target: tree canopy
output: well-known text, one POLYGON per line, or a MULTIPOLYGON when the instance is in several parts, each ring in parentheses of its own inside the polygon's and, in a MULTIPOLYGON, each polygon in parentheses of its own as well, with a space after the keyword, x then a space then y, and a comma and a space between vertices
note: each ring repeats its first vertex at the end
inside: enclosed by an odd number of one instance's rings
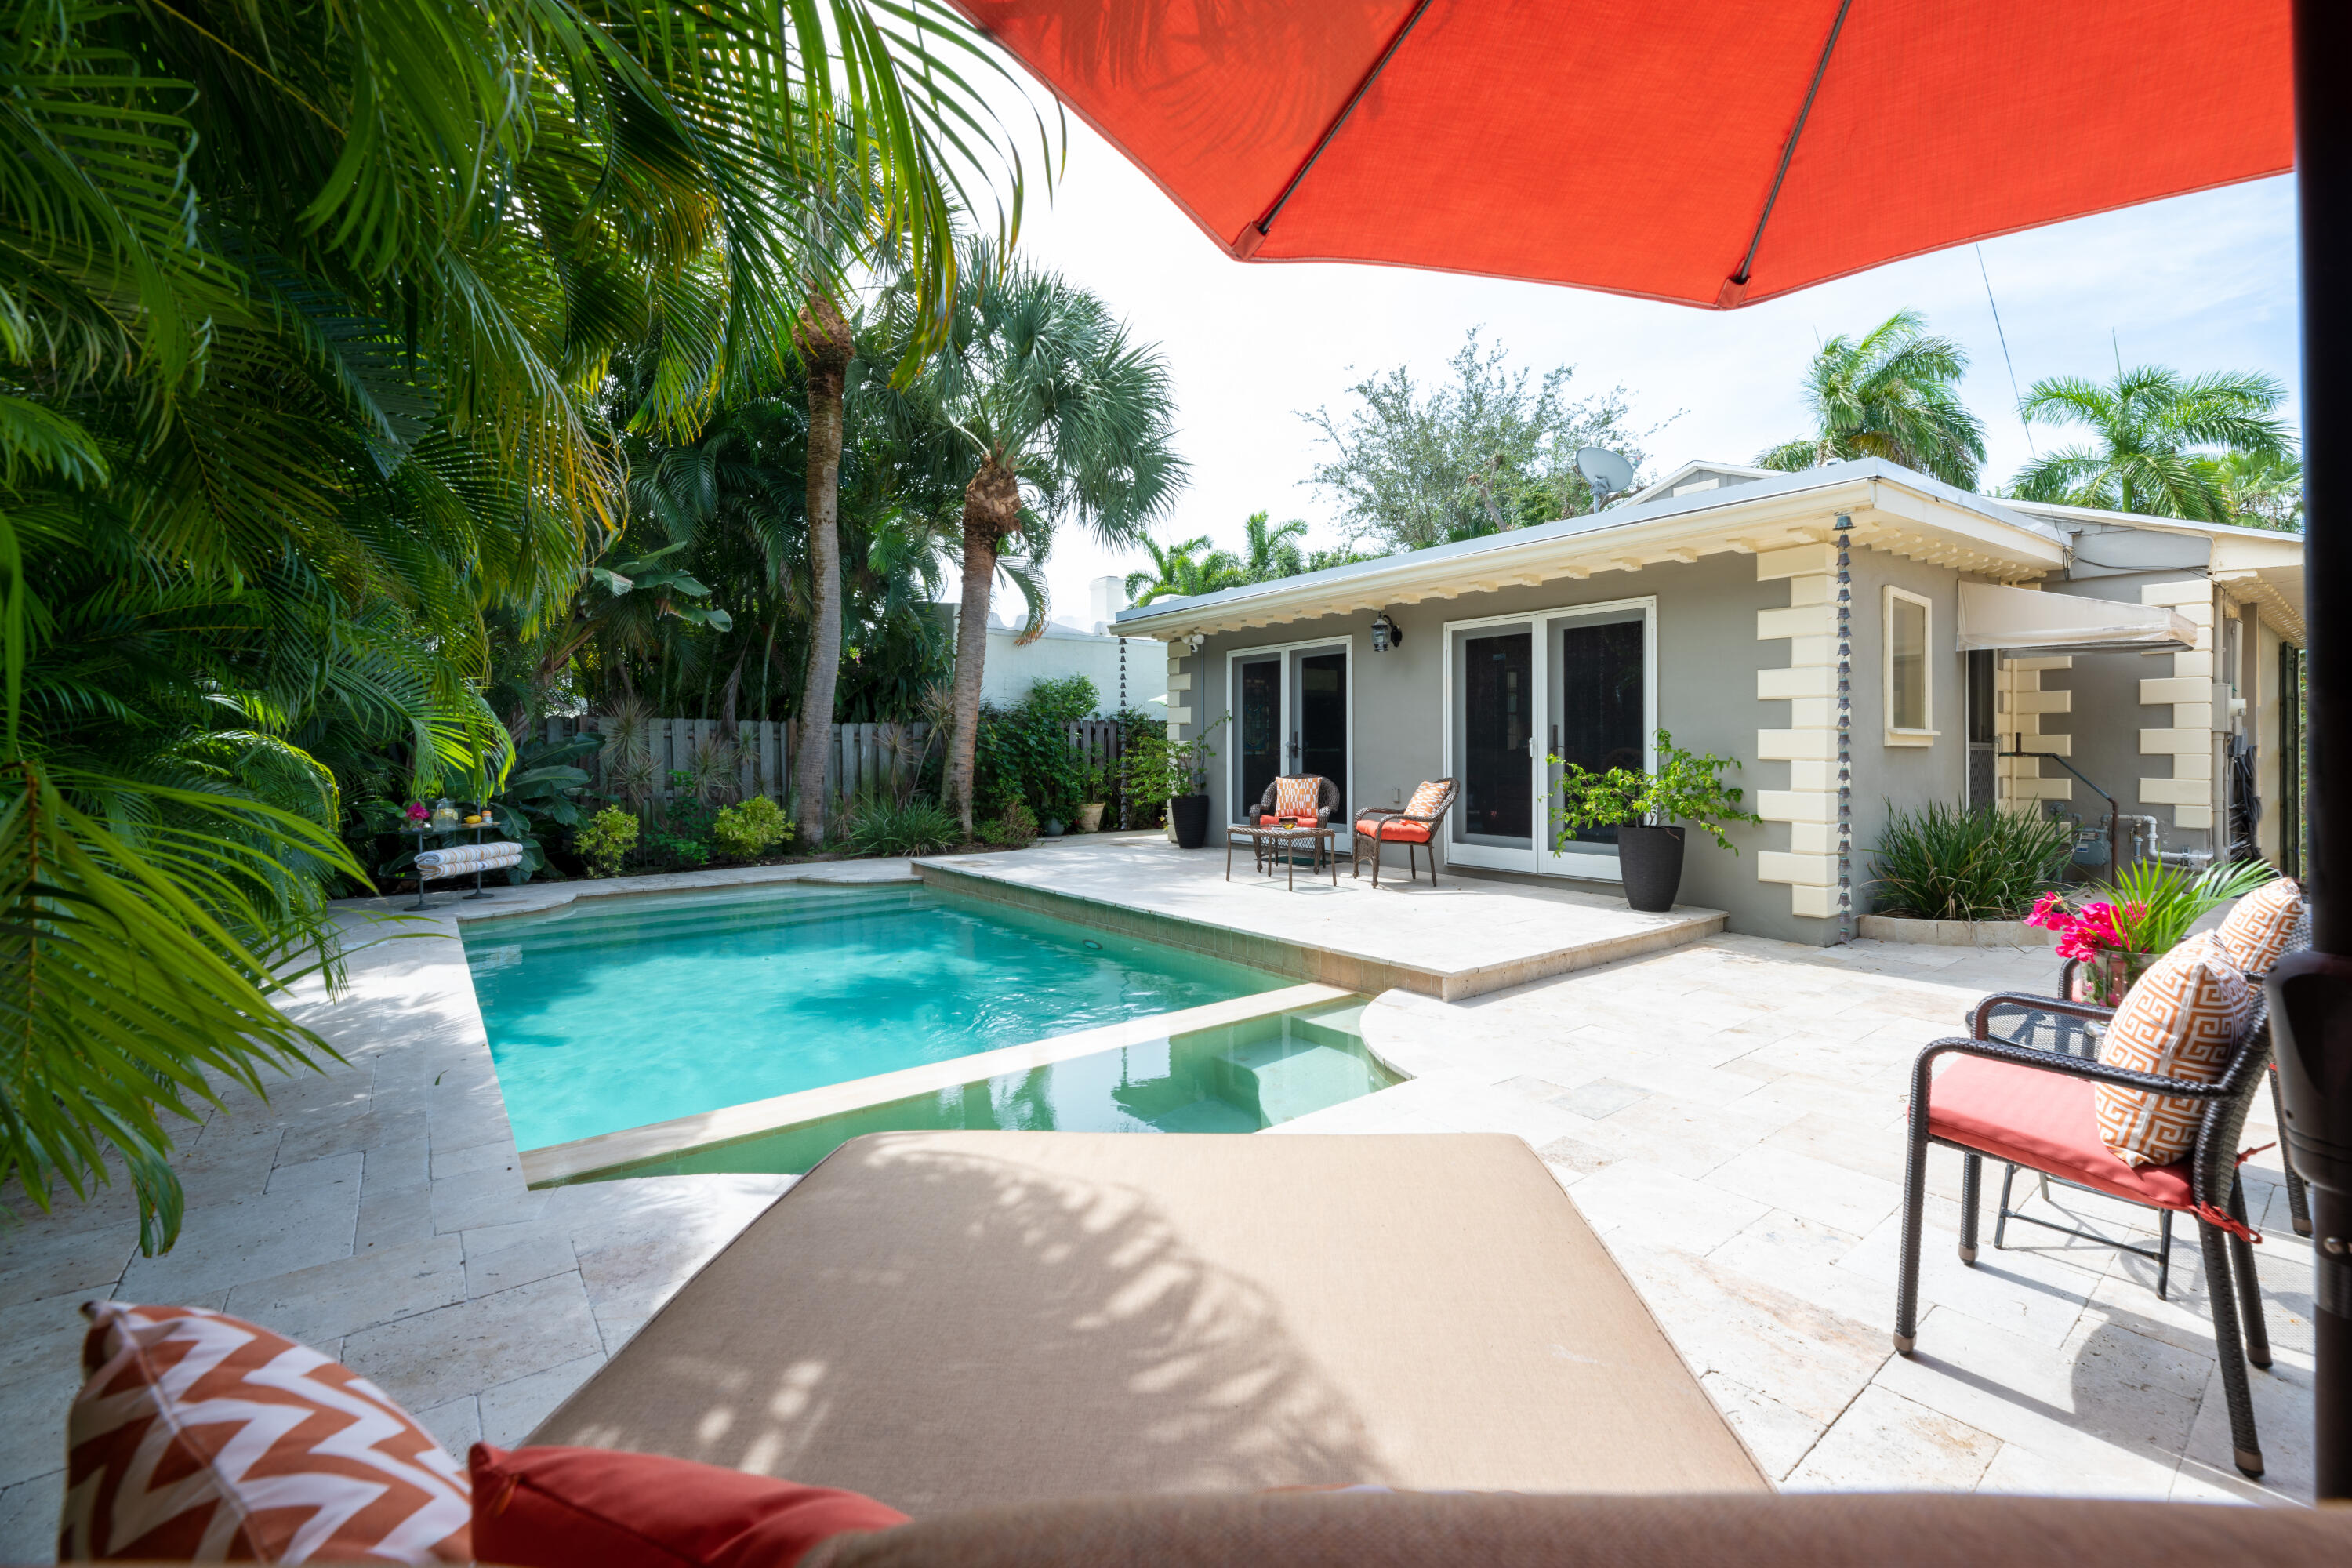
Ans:
POLYGON ((1961 400, 1958 385, 1969 358, 1957 342, 1930 334, 1920 312, 1905 309, 1856 339, 1841 333, 1823 343, 1805 370, 1802 396, 1816 423, 1812 432, 1768 449, 1758 457, 1758 466, 1790 472, 1843 459, 1878 458, 1920 471, 1966 490, 1975 489, 1985 456, 1984 424, 1961 400))
POLYGON ((1508 367, 1506 349, 1486 345, 1475 329, 1449 361, 1449 378, 1424 388, 1403 364, 1359 381, 1348 389, 1353 404, 1336 414, 1327 406, 1299 416, 1312 425, 1328 454, 1312 469, 1311 482, 1335 503, 1348 548, 1367 545, 1380 552, 1412 549, 1541 523, 1591 510, 1591 490, 1574 467, 1575 451, 1587 445, 1613 448, 1638 468, 1645 457, 1631 426, 1622 387, 1580 399, 1568 395, 1573 366, 1556 366, 1540 374, 1508 367))
POLYGON ((2289 476, 2293 443, 2277 412, 2285 390, 2275 378, 2256 373, 2224 372, 2188 377, 2168 367, 2145 365, 2119 371, 2111 383, 2064 376, 2036 381, 2021 403, 2021 413, 2029 423, 2084 431, 2088 440, 2043 454, 2021 470, 2011 488, 2021 498, 2216 523, 2258 519, 2257 526, 2276 526, 2300 514, 2300 466, 2289 476))

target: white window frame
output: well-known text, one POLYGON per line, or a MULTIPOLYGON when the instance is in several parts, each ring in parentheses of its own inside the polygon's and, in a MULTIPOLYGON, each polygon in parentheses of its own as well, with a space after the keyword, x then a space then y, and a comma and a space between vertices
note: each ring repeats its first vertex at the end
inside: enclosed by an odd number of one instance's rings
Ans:
POLYGON ((1885 745, 1889 747, 1929 747, 1941 734, 1934 726, 1934 604, 1929 598, 1889 584, 1885 587, 1882 623, 1882 692, 1885 745), (1919 606, 1923 617, 1921 690, 1924 727, 1900 728, 1894 723, 1896 708, 1895 661, 1895 616, 1898 602, 1919 606))

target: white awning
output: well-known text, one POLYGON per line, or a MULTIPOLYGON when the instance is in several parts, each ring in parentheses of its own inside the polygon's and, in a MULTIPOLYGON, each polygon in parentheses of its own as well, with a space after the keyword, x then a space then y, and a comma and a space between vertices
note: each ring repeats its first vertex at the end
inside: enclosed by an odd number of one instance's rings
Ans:
POLYGON ((2161 652, 2192 650, 2199 628, 2173 609, 1992 584, 1963 582, 1958 585, 1958 641, 1960 650, 1990 649, 2034 654, 2067 654, 2114 651, 2161 652))

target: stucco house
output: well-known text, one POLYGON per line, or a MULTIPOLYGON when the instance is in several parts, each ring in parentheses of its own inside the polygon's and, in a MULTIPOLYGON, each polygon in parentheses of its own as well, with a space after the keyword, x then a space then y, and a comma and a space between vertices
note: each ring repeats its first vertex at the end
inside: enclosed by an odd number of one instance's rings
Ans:
POLYGON ((1608 834, 1559 841, 1548 818, 1561 756, 1589 767, 1649 763, 1659 727, 1689 750, 1733 756, 1762 826, 1735 828, 1736 855, 1692 838, 1681 898, 1729 911, 1732 930, 1816 943, 1835 942, 1870 905, 1870 852, 1888 811, 1941 800, 2071 813, 2104 844, 2112 795, 2125 852, 2194 859, 2243 840, 2291 871, 2299 858, 2297 779, 2299 658, 2304 637, 2301 539, 2294 535, 1981 497, 1877 459, 1785 474, 1717 463, 1690 463, 1604 512, 1119 613, 1111 629, 1167 643, 1170 735, 1186 740, 1215 722, 1212 824, 1234 822, 1276 773, 1318 772, 1339 783, 1347 808, 1400 804, 1421 779, 1454 776, 1463 789, 1438 850, 1449 872, 1603 886, 1618 879, 1608 834))

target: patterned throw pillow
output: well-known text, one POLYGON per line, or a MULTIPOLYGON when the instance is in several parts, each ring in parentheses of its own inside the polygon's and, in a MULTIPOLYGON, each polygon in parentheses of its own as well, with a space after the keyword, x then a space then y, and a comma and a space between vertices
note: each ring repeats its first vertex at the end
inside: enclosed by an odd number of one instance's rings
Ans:
MULTIPOLYGON (((2133 984, 2107 1028, 2098 1058, 2108 1066, 2203 1083, 2217 1081, 2227 1064, 2235 1040, 2255 1001, 2252 989, 2213 933, 2187 940, 2158 961, 2133 984)), ((2095 1092, 2098 1129, 2103 1142, 2123 1162, 2135 1167, 2176 1163, 2191 1150, 2206 1102, 2101 1083, 2095 1092)))
POLYGON ((97 1301, 82 1308, 93 1325, 82 1346, 86 1384, 68 1411, 67 1489, 58 1543, 59 1559, 281 1562, 367 1558, 404 1563, 470 1562, 471 1491, 466 1470, 376 1386, 318 1352, 239 1320, 200 1309, 97 1301))
POLYGON ((2303 900, 2296 881, 2282 876, 2243 897, 2214 932, 2236 966, 2249 975, 2265 973, 2284 953, 2303 909, 2303 900))
POLYGON ((1446 785, 1441 782, 1424 782, 1418 785, 1405 808, 1405 816, 1427 818, 1435 813, 1445 797, 1446 785))
POLYGON ((1301 817, 1314 820, 1318 814, 1321 782, 1316 775, 1280 777, 1276 782, 1276 816, 1279 818, 1301 817))

